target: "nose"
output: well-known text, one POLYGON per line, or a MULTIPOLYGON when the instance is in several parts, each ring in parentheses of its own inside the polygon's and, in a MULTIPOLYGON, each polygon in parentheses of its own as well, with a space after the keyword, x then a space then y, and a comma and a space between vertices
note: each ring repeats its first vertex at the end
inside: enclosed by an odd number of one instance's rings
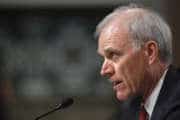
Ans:
POLYGON ((100 73, 102 76, 109 77, 113 75, 114 71, 113 66, 111 62, 107 60, 105 60, 102 65, 100 73))

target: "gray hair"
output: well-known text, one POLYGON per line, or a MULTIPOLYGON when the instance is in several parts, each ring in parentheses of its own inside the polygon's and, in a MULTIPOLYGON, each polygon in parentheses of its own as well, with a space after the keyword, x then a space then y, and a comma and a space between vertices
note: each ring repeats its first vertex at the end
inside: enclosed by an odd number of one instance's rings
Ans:
POLYGON ((96 37, 100 37, 99 36, 102 31, 112 20, 117 19, 118 19, 118 16, 129 10, 138 10, 138 12, 134 12, 134 14, 132 18, 126 21, 128 27, 129 37, 133 40, 133 44, 135 48, 139 48, 143 46, 147 41, 151 40, 155 41, 158 45, 159 49, 160 60, 166 63, 170 64, 172 61, 172 34, 169 26, 163 18, 159 15, 153 11, 148 9, 143 8, 133 4, 134 5, 125 6, 117 8, 111 13, 102 20, 97 27, 95 33, 96 37))

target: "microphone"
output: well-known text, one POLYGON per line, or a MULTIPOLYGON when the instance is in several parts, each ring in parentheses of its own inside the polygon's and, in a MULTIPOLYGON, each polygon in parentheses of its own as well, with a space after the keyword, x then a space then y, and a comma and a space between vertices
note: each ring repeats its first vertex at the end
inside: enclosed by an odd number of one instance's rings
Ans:
POLYGON ((74 102, 72 98, 67 98, 63 100, 60 105, 59 105, 55 108, 54 109, 39 116, 34 120, 38 120, 56 111, 62 109, 64 109, 72 105, 73 103, 74 102))

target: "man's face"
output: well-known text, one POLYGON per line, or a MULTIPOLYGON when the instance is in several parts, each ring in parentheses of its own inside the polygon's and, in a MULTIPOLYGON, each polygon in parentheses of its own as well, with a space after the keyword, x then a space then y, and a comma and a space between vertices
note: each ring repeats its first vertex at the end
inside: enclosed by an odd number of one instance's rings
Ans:
POLYGON ((142 94, 145 89, 145 81, 144 77, 146 72, 147 62, 144 52, 143 48, 137 49, 135 49, 133 45, 131 40, 129 40, 128 35, 127 29, 124 28, 126 27, 119 28, 115 27, 118 25, 112 23, 112 24, 108 26, 101 32, 98 43, 98 52, 104 59, 101 70, 101 75, 104 76, 109 77, 110 81, 112 82, 113 88, 116 93, 117 98, 122 101, 127 99, 131 96, 142 94))

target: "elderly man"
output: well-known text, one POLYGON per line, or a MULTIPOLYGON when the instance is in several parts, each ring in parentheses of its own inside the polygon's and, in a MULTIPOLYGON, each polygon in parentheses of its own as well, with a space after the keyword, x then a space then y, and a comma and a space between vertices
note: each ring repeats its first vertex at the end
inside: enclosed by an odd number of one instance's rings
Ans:
POLYGON ((102 22, 98 25, 96 30, 96 34, 98 38, 98 53, 103 57, 104 61, 100 72, 102 76, 107 76, 110 80, 113 86, 116 96, 119 101, 126 101, 130 98, 137 96, 141 96, 141 100, 139 105, 141 108, 138 112, 138 120, 180 120, 180 76, 177 70, 171 65, 172 59, 172 38, 171 31, 167 23, 156 13, 151 10, 135 6, 136 5, 130 5, 128 6, 124 6, 116 9, 102 20, 102 22))

